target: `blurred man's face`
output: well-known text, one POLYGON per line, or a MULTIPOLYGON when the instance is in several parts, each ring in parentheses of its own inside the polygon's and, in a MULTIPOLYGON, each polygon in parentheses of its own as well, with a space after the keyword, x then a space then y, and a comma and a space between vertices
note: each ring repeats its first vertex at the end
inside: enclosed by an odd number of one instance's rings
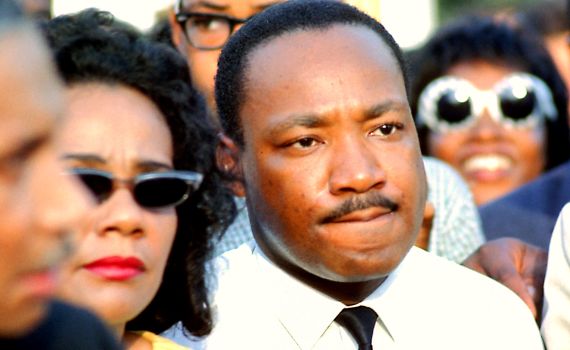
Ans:
MULTIPOLYGON (((171 14, 170 21, 172 32, 172 38, 179 51, 187 58, 194 84, 199 91, 207 98, 208 105, 211 111, 215 111, 214 88, 214 78, 217 66, 218 59, 221 52, 221 48, 211 50, 199 49, 190 44, 187 36, 182 29, 181 25, 176 22, 171 14)), ((180 12, 189 12, 229 16, 238 19, 245 20, 267 8, 285 0, 210 0, 206 1, 198 0, 181 0, 180 12)), ((199 21, 202 32, 214 31, 219 29, 220 24, 215 18, 205 17, 199 21)), ((241 27, 241 24, 237 24, 232 32, 233 33, 241 27)), ((215 119, 216 125, 219 124, 215 119)))
POLYGON ((48 301, 54 292, 56 278, 55 267, 66 255, 69 245, 66 227, 83 213, 88 203, 78 186, 62 173, 52 148, 52 134, 57 116, 62 113, 63 102, 60 84, 49 61, 47 51, 37 35, 29 28, 21 27, 0 33, 0 128, 0 337, 20 335, 30 330, 44 315, 48 301))

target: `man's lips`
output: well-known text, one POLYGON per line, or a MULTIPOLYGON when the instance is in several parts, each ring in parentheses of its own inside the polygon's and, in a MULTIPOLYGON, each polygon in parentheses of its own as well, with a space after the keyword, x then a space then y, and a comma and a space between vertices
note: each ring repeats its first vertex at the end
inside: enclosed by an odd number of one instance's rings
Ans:
POLYGON ((355 211, 334 219, 330 222, 335 223, 363 222, 371 221, 385 215, 389 214, 393 212, 391 209, 380 207, 373 207, 367 209, 355 211))
POLYGON ((145 269, 144 263, 139 259, 135 257, 129 257, 112 256, 99 259, 85 265, 84 268, 93 273, 105 279, 115 281, 124 281, 135 277, 142 273, 145 269))
POLYGON ((43 269, 39 270, 28 272, 23 275, 21 280, 25 287, 32 296, 39 298, 45 298, 52 297, 55 293, 57 285, 57 274, 55 270, 51 269, 43 269))

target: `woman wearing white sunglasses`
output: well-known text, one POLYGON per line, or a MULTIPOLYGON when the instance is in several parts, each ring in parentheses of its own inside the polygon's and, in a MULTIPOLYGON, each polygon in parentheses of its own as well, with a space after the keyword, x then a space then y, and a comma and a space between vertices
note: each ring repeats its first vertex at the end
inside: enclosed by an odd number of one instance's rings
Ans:
POLYGON ((424 152, 448 162, 460 172, 469 184, 478 205, 484 204, 513 190, 540 175, 543 171, 562 163, 570 157, 570 145, 566 111, 566 89, 546 50, 527 35, 517 32, 506 24, 490 18, 480 17, 469 17, 442 28, 419 52, 414 58, 414 80, 410 97, 424 152))
POLYGON ((214 134, 208 123, 203 101, 191 87, 185 63, 172 49, 146 40, 135 31, 115 22, 109 14, 89 10, 76 15, 57 18, 46 25, 46 34, 54 52, 58 67, 67 85, 68 111, 57 139, 61 158, 70 173, 79 177, 96 198, 96 205, 83 220, 75 252, 62 271, 60 297, 89 308, 105 320, 123 341, 127 349, 178 349, 177 345, 155 335, 180 322, 192 334, 198 336, 207 334, 212 326, 206 288, 204 263, 210 251, 210 237, 231 221, 234 210, 231 198, 222 185, 214 163, 214 134))

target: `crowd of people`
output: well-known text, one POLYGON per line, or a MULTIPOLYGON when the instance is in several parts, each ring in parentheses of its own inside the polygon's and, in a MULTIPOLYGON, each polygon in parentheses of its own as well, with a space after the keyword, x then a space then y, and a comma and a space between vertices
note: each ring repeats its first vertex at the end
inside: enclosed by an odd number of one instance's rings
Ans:
POLYGON ((0 349, 419 349, 566 349, 570 341, 570 141, 568 88, 570 60, 570 5, 551 0, 519 11, 465 16, 440 27, 420 49, 405 53, 379 21, 340 0, 174 0, 164 20, 146 34, 96 8, 51 18, 48 1, 0 0, 0 298, 0 349))

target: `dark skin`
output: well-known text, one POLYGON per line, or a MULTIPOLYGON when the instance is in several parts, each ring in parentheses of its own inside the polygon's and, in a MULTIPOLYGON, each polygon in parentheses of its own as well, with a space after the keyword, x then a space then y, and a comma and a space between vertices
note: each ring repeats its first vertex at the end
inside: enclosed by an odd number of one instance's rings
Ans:
MULTIPOLYGON (((317 279, 311 274, 295 265, 290 263, 271 253, 271 248, 266 246, 262 248, 274 262, 275 261, 297 279, 308 282, 315 288, 321 291, 326 292, 332 297, 338 300, 342 300, 346 305, 352 305, 357 303, 365 298, 369 295, 383 282, 385 278, 379 279, 374 283, 367 282, 347 283, 343 283, 343 288, 339 288, 338 283, 324 279, 317 279)), ((243 184, 243 174, 237 172, 236 158, 238 154, 238 148, 233 141, 224 135, 220 135, 223 141, 217 151, 217 157, 219 166, 227 172, 230 177, 229 185, 236 196, 245 197, 245 190, 243 184)), ((424 215, 424 220, 417 238, 415 245, 423 249, 427 249, 430 231, 434 213, 433 206, 428 201, 424 215), (429 218, 425 220, 426 212, 429 218)))
POLYGON ((426 180, 416 132, 409 108, 401 71, 389 48, 375 32, 360 26, 336 25, 326 30, 302 31, 277 37, 250 53, 250 64, 255 70, 246 71, 247 83, 240 117, 244 132, 244 144, 237 152, 238 177, 243 180, 254 237, 265 254, 283 270, 316 289, 348 305, 360 302, 379 286, 400 263, 416 240, 421 224, 426 198, 426 180))
POLYGON ((341 283, 317 277, 305 270, 273 253, 271 248, 263 241, 257 241, 257 242, 270 259, 294 277, 310 285, 314 288, 347 305, 354 305, 365 299, 369 295, 384 282, 385 277, 368 281, 348 283, 341 283))
POLYGON ((518 295, 528 306, 536 320, 540 323, 543 294, 543 287, 547 263, 547 252, 540 248, 536 247, 514 238, 503 238, 487 242, 463 262, 463 265, 481 273, 505 285, 518 295))
POLYGON ((435 214, 435 209, 431 202, 426 202, 422 223, 420 230, 415 243, 415 246, 425 250, 428 250, 431 229, 432 227, 435 214))

